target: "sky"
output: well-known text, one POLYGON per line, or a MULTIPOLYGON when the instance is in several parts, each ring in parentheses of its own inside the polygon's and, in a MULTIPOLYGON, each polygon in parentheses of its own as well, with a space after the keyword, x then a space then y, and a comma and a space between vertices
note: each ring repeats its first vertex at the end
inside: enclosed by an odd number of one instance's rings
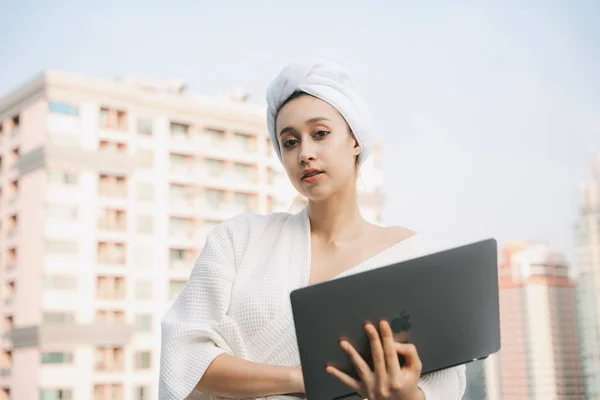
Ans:
POLYGON ((349 1, 343 2, 293 1, 114 1, 0 1, 0 60, 0 97, 50 67, 110 79, 120 75, 185 80, 191 90, 209 94, 243 87, 250 95, 249 101, 264 104, 265 89, 281 68, 294 60, 319 57, 340 63, 352 73, 373 114, 377 133, 385 140, 384 163, 386 206, 383 223, 403 225, 429 235, 435 245, 444 247, 494 236, 502 244, 510 240, 544 241, 573 260, 573 227, 579 211, 579 186, 590 179, 589 161, 600 149, 600 2, 592 0, 564 1, 431 1, 349 1))

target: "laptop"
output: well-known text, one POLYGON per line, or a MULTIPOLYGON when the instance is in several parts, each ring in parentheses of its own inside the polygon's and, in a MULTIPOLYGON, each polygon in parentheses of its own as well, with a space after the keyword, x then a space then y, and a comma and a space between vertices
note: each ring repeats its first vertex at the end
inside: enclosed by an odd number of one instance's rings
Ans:
POLYGON ((293 291, 290 295, 307 399, 332 400, 357 398, 353 390, 325 371, 325 364, 331 364, 359 380, 348 356, 339 346, 339 338, 346 337, 373 368, 368 338, 362 326, 367 319, 376 325, 381 318, 389 321, 397 341, 415 343, 422 363, 422 375, 484 358, 500 350, 500 329, 497 242, 493 238, 404 261, 395 264, 301 288, 293 291))

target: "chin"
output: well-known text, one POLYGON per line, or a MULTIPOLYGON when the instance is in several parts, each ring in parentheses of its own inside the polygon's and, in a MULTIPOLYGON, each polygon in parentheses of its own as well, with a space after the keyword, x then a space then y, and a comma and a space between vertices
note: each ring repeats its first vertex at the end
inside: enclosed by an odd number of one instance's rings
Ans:
POLYGON ((324 188, 313 188, 313 190, 309 190, 309 191, 306 190, 300 191, 301 196, 302 195, 310 201, 315 202, 317 202, 325 200, 331 196, 331 191, 324 188))

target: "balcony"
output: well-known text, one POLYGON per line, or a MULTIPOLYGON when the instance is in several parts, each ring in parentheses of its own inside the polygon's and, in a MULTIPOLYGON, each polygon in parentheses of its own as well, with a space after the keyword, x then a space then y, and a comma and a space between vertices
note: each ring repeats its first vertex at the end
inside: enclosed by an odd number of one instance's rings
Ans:
POLYGON ((212 220, 225 220, 235 216, 235 215, 253 211, 249 205, 241 205, 230 203, 223 203, 217 204, 204 201, 200 209, 201 215, 206 218, 207 217, 212 220))
POLYGON ((99 112, 99 116, 98 127, 104 130, 112 131, 116 131, 123 132, 128 130, 128 116, 126 112, 122 110, 115 109, 107 107, 101 107, 99 112))
POLYGON ((95 286, 96 294, 96 299, 99 301, 110 301, 108 302, 117 301, 124 301, 126 298, 126 286, 125 279, 121 277, 103 276, 98 278, 95 286))
POLYGON ((76 345, 117 346, 126 346, 131 340, 135 332, 135 328, 132 324, 114 323, 99 323, 83 324, 67 323, 60 325, 45 324, 13 329, 8 335, 15 349, 21 348, 47 346, 76 345))
POLYGON ((124 357, 124 350, 121 348, 100 348, 96 350, 96 355, 95 370, 103 372, 120 372, 124 371, 125 366, 124 357))
POLYGON ((170 142, 172 146, 187 153, 193 152, 195 148, 199 145, 199 141, 197 137, 191 134, 173 133, 170 137, 170 142))
POLYGON ((201 202, 191 196, 186 196, 182 197, 176 196, 172 196, 169 201, 169 207, 171 214, 183 215, 192 216, 199 213, 201 209, 201 202))
POLYGON ((127 185, 117 185, 99 184, 99 195, 102 197, 111 198, 126 199, 128 195, 127 185))
POLYGON ((202 170, 196 165, 174 165, 172 164, 169 169, 170 180, 179 182, 195 184, 200 180, 203 174, 202 170))
POLYGON ((210 187, 231 190, 243 190, 253 192, 259 191, 258 182, 258 178, 256 175, 250 174, 248 176, 238 173, 228 171, 223 173, 211 175, 205 174, 201 177, 204 184, 210 187))
POLYGON ((229 160, 233 159, 249 163, 255 163, 260 158, 260 154, 252 147, 248 147, 233 140, 224 139, 216 139, 204 136, 201 136, 197 141, 196 147, 201 155, 207 156, 212 158, 225 159, 229 160))
POLYGON ((190 272, 192 267, 193 267, 194 261, 192 260, 188 261, 179 259, 174 259, 169 261, 169 269, 173 271, 185 272, 188 273, 190 272))
POLYGON ((101 264, 106 265, 110 265, 123 266, 125 263, 125 256, 123 255, 99 255, 98 259, 98 263, 101 264))
POLYGON ((123 221, 114 221, 106 219, 100 219, 98 222, 97 226, 99 230, 121 233, 126 232, 127 228, 126 223, 123 221))

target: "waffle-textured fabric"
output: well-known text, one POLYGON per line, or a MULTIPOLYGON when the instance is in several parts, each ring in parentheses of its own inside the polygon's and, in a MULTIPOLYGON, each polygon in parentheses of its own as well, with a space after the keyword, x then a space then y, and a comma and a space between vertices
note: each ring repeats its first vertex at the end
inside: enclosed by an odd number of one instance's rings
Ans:
MULTIPOLYGON (((289 295, 290 291, 308 285, 310 270, 310 225, 307 208, 296 214, 280 213, 266 215, 242 214, 215 227, 208 236, 204 247, 193 268, 188 281, 161 322, 162 334, 159 386, 159 400, 189 399, 214 400, 218 397, 198 392, 194 388, 212 361, 223 352, 255 362, 294 367, 300 365, 300 361, 289 295)), ((466 386, 465 365, 425 375, 418 383, 428 400, 454 400, 462 398, 466 386)), ((426 252, 422 235, 415 235, 364 261, 334 278, 350 275, 418 256, 426 252)), ((269 400, 297 399, 291 395, 268 396, 269 400)))

